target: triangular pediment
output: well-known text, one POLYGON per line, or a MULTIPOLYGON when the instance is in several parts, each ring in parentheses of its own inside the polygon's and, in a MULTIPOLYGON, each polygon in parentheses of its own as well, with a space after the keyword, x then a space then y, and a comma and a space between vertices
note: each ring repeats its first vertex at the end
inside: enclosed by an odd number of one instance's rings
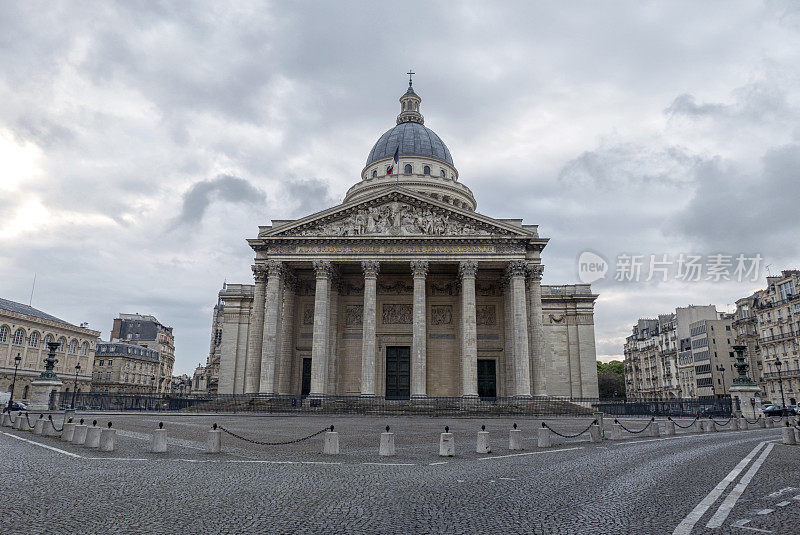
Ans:
POLYGON ((273 237, 299 237, 410 236, 433 237, 471 236, 537 237, 535 233, 528 229, 453 206, 399 186, 381 193, 377 193, 368 198, 336 206, 289 223, 266 229, 260 233, 260 238, 273 237))

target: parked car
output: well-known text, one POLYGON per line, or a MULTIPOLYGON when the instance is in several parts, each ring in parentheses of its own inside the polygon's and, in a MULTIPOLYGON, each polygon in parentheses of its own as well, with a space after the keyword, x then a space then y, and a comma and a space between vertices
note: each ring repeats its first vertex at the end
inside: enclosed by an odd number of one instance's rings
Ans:
POLYGON ((762 413, 766 416, 789 416, 795 414, 795 409, 790 406, 783 408, 777 405, 770 404, 762 407, 762 413))
POLYGON ((7 409, 10 411, 27 411, 28 409, 28 405, 23 402, 13 401, 12 400, 11 406, 7 409))

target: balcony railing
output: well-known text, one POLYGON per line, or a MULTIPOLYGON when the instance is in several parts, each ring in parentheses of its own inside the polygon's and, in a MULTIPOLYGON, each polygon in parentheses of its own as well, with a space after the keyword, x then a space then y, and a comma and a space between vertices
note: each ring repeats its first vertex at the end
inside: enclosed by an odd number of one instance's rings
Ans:
POLYGON ((797 333, 791 331, 787 333, 781 333, 762 338, 759 340, 761 344, 762 343, 774 342, 790 338, 797 336, 797 333))
MULTIPOLYGON (((780 378, 786 378, 800 376, 800 369, 795 368, 793 369, 782 370, 780 373, 780 378)), ((772 378, 777 379, 779 376, 779 372, 764 372, 763 375, 764 378, 772 378)))

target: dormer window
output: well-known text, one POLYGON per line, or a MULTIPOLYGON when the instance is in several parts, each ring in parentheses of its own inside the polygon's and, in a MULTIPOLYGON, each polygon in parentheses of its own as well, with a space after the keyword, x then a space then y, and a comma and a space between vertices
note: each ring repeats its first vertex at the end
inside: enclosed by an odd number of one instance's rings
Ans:
POLYGON ((372 173, 372 178, 378 177, 377 176, 377 170, 373 170, 372 173))
POLYGON ((404 168, 404 173, 407 174, 412 174, 412 167, 410 164, 406 164, 404 168))
POLYGON ((424 166, 423 174, 426 175, 430 175, 431 169, 430 171, 430 166, 426 166, 428 165, 424 166))

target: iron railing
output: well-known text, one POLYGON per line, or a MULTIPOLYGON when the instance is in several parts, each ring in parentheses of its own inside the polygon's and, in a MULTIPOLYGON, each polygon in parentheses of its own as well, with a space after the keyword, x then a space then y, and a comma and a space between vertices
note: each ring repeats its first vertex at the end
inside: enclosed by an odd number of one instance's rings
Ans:
MULTIPOLYGON (((80 392, 75 395, 75 409, 87 411, 159 411, 240 413, 238 412, 385 415, 429 415, 500 416, 509 415, 532 416, 588 416, 597 410, 612 415, 668 416, 729 416, 732 412, 731 398, 711 399, 646 399, 539 397, 524 398, 502 397, 493 398, 431 397, 420 399, 390 400, 382 397, 338 396, 307 397, 292 395, 239 394, 235 395, 217 395, 133 394, 80 392)), ((50 410, 71 408, 72 392, 53 392, 50 399, 50 410)))

